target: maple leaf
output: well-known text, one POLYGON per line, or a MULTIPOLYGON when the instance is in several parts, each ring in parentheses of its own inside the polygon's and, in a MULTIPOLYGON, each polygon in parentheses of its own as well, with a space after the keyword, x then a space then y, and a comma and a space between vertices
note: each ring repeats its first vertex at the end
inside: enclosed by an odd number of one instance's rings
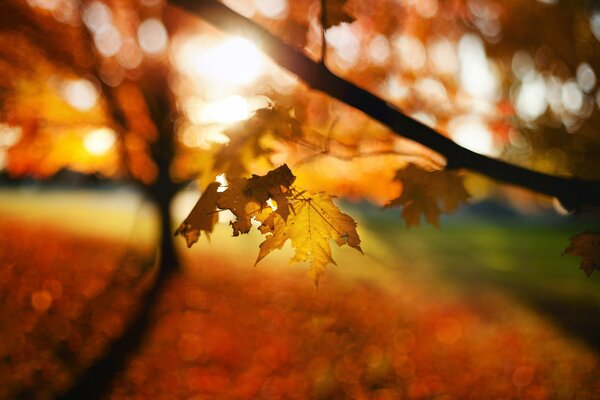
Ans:
POLYGON ((569 246, 565 250, 563 254, 568 254, 582 257, 581 267, 588 277, 596 270, 600 270, 600 231, 595 232, 584 232, 570 238, 571 242, 569 246))
POLYGON ((259 166, 272 167, 271 157, 274 153, 275 145, 278 141, 283 142, 290 139, 297 139, 303 135, 300 121, 293 116, 293 108, 273 104, 268 107, 257 110, 249 120, 233 125, 224 131, 225 135, 230 138, 229 142, 216 150, 213 150, 207 165, 203 166, 200 181, 201 188, 213 181, 217 175, 224 173, 229 179, 244 177, 259 166))
POLYGON ((228 209, 236 216, 236 220, 231 223, 233 230, 233 235, 237 236, 241 233, 248 233, 251 227, 251 219, 257 215, 263 208, 267 207, 267 199, 273 199, 277 204, 277 212, 285 221, 289 214, 289 205, 288 201, 289 189, 295 178, 286 163, 263 176, 254 175, 250 178, 234 178, 229 181, 228 188, 222 193, 217 201, 217 206, 221 209, 228 209))
POLYGON ((289 234, 287 229, 287 225, 281 216, 273 212, 273 208, 267 207, 258 214, 256 216, 256 220, 260 222, 259 231, 266 236, 265 240, 260 244, 258 257, 255 263, 256 264, 260 261, 274 249, 281 249, 285 243, 289 238, 289 234))
POLYGON ((188 248, 198 241, 201 231, 204 231, 207 236, 213 229, 218 220, 218 216, 216 212, 218 195, 217 189, 219 188, 220 184, 216 182, 212 182, 206 189, 188 216, 177 229, 174 234, 175 236, 180 235, 185 238, 188 248))
POLYGON ((323 29, 328 29, 332 27, 340 24, 344 22, 348 23, 352 23, 356 19, 343 10, 348 0, 322 0, 321 4, 325 6, 323 29))
POLYGON ((403 207, 402 215, 408 227, 419 225, 422 214, 430 224, 438 226, 439 222, 439 216, 441 212, 449 213, 457 209, 459 205, 465 202, 469 196, 463 185, 462 177, 455 171, 438 171, 428 172, 411 164, 405 168, 397 172, 395 179, 402 183, 402 192, 400 196, 387 204, 384 208, 397 207, 403 207))
POLYGON ((335 264, 331 254, 330 241, 334 240, 339 246, 348 245, 363 253, 360 247, 360 239, 356 230, 357 223, 349 216, 341 212, 333 202, 331 196, 323 192, 316 193, 300 192, 292 199, 293 213, 289 215, 287 222, 282 219, 280 215, 276 215, 265 210, 256 217, 262 223, 258 230, 267 235, 265 241, 261 243, 257 263, 273 250, 281 248, 286 241, 290 239, 295 252, 291 262, 309 261, 311 264, 309 273, 315 280, 316 285, 327 264, 335 264))

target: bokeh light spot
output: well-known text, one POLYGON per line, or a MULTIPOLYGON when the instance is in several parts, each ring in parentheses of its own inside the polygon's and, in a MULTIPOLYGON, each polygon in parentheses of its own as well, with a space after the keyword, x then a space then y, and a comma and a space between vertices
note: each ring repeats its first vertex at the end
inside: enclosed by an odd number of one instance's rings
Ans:
POLYGON ((473 96, 492 100, 498 97, 498 78, 491 67, 489 60, 487 58, 484 46, 483 41, 479 36, 472 34, 465 34, 461 39, 459 43, 459 50, 458 52, 461 66, 460 79, 461 84, 464 90, 473 96))
POLYGON ((288 4, 287 0, 254 0, 254 4, 258 12, 262 15, 268 18, 273 19, 282 19, 286 17, 288 13, 288 4))
POLYGON ((31 297, 31 303, 34 309, 39 312, 44 312, 48 310, 52 304, 52 296, 48 291, 44 290, 40 290, 33 293, 31 297))
POLYGON ((535 368, 531 366, 518 366, 513 373, 512 378, 514 385, 519 387, 523 387, 529 385, 533 380, 535 376, 535 368))
POLYGON ((583 94, 580 89, 577 83, 573 80, 569 80, 563 84, 561 92, 561 97, 564 107, 569 111, 573 113, 578 113, 581 109, 583 105, 584 99, 583 94))
POLYGON ((103 2, 97 1, 92 1, 85 6, 83 10, 83 20, 85 24, 93 33, 97 33, 111 25, 112 21, 112 14, 110 10, 103 2))
POLYGON ((582 90, 588 93, 592 91, 596 84, 596 76, 593 70, 590 65, 586 63, 583 63, 578 66, 576 73, 576 78, 577 82, 582 90))
POLYGON ((388 60, 390 53, 390 48, 389 43, 387 39, 384 35, 378 34, 373 37, 370 42, 368 48, 368 53, 371 60, 374 64, 379 65, 383 64, 388 60))
POLYGON ((493 136, 486 124, 481 118, 475 115, 455 117, 449 123, 448 130, 453 140, 463 147, 478 153, 492 156, 497 154, 497 150, 494 145, 493 136))
POLYGON ((86 79, 78 79, 64 83, 62 87, 62 96, 72 107, 83 111, 91 109, 96 103, 99 95, 97 90, 93 83, 86 79))
POLYGON ((518 115, 525 120, 534 120, 543 114, 547 108, 547 94, 545 82, 541 76, 537 75, 534 78, 523 81, 517 95, 515 104, 518 115))
POLYGON ((168 43, 168 34, 166 28, 160 20, 153 18, 151 18, 144 21, 139 25, 137 33, 138 41, 142 50, 149 55, 158 55, 165 51, 168 43))
POLYGON ((109 128, 105 127, 103 128, 95 129, 87 134, 84 138, 84 146, 88 152, 94 155, 101 155, 107 152, 113 145, 116 139, 116 135, 114 131, 109 128))
POLYGON ((110 57, 116 55, 119 51, 121 47, 122 43, 122 37, 117 28, 112 25, 108 25, 107 27, 100 30, 94 37, 94 42, 99 53, 106 57, 110 57))
POLYGON ((451 345, 455 343, 461 339, 463 333, 461 324, 457 319, 449 317, 445 317, 440 319, 436 324, 435 334, 438 341, 443 344, 451 345))

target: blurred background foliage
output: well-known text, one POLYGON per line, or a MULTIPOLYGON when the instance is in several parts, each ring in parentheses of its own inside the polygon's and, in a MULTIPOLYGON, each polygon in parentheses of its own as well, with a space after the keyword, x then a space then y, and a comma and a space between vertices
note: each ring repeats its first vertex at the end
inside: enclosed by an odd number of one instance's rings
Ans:
MULTIPOLYGON (((396 196, 400 187, 367 184, 375 179, 389 182, 397 168, 413 161, 433 170, 443 164, 441 157, 411 142, 396 138, 361 114, 318 93, 309 92, 295 77, 276 67, 257 49, 261 44, 223 35, 201 21, 162 1, 9 0, 3 3, 0 61, 1 90, 0 166, 8 176, 49 177, 64 168, 113 178, 128 176, 149 184, 158 174, 148 151, 157 134, 147 100, 160 92, 171 98, 177 154, 171 169, 172 178, 185 181, 200 175, 201 188, 221 173, 231 176, 262 172, 286 160, 307 186, 344 195, 370 198, 381 204, 396 196)), ((599 176, 596 131, 599 99, 596 73, 600 60, 600 11, 593 1, 490 1, 468 0, 381 1, 376 3, 354 0, 338 3, 351 22, 332 25, 322 36, 319 1, 256 0, 244 1, 228 0, 226 5, 263 25, 317 61, 323 56, 330 70, 368 90, 470 149, 549 173, 591 179, 599 176)), ((495 190, 475 178, 471 188, 476 197, 495 190)))

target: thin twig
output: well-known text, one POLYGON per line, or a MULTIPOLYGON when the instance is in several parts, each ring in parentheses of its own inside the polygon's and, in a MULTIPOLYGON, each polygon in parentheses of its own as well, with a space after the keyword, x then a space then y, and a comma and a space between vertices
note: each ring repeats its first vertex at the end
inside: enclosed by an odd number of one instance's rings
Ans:
POLYGON ((321 39, 321 64, 326 67, 327 47, 326 35, 327 17, 327 6, 326 4, 327 0, 321 0, 321 39))

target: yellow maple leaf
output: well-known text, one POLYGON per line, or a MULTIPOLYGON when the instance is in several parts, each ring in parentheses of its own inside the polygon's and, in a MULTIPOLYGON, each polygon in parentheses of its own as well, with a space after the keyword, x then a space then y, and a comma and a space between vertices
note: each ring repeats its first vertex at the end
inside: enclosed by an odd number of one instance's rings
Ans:
POLYGON ((256 220, 260 222, 259 231, 266 236, 264 241, 259 245, 259 253, 255 265, 260 261, 274 249, 281 249, 285 243, 289 238, 289 234, 287 229, 287 225, 281 216, 273 212, 273 208, 267 207, 256 215, 256 220))
POLYGON ((585 272, 587 276, 590 276, 594 270, 600 270, 600 232, 585 232, 571 237, 571 243, 565 250, 563 254, 568 254, 582 257, 581 267, 585 272))
POLYGON ((341 212, 332 200, 332 196, 322 192, 316 193, 301 192, 296 194, 291 202, 293 211, 285 222, 281 217, 265 209, 257 218, 262 224, 260 229, 263 234, 267 234, 265 241, 261 243, 257 263, 273 250, 281 248, 289 238, 296 253, 290 262, 310 261, 311 265, 309 272, 317 284, 320 277, 323 273, 327 264, 335 264, 331 254, 330 241, 334 240, 340 247, 346 244, 362 252, 360 245, 360 239, 356 230, 356 222, 349 216, 341 212))
POLYGON ((439 216, 441 212, 449 213, 453 211, 468 199, 469 195, 464 187, 462 177, 455 171, 438 171, 428 172, 411 164, 405 168, 397 172, 395 179, 402 183, 402 193, 399 197, 389 202, 385 207, 403 207, 402 215, 408 227, 418 225, 423 214, 426 220, 433 225, 439 225, 439 216))
POLYGON ((220 185, 219 183, 213 181, 206 189, 188 216, 177 229, 174 234, 175 236, 180 235, 186 239, 187 246, 190 247, 199 239, 202 230, 208 235, 213 229, 218 220, 217 209, 217 201, 219 193, 217 191, 220 185))

